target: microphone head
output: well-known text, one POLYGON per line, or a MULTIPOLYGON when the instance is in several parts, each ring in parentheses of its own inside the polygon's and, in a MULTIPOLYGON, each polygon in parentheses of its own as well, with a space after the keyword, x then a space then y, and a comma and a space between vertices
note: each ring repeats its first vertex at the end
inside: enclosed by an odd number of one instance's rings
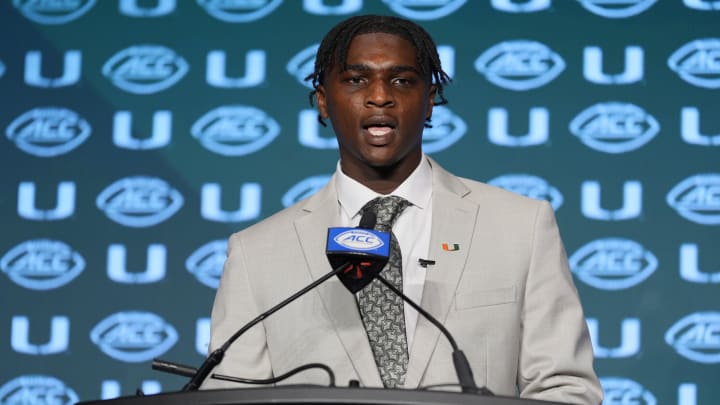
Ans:
MULTIPOLYGON (((352 293, 356 293, 370 283, 384 267, 389 258, 390 234, 372 229, 352 228, 329 228, 327 241, 326 254, 331 265, 335 269, 344 265, 344 269, 338 273, 338 277, 341 281, 352 293)), ((375 223, 375 215, 370 213, 370 219, 362 222, 369 224, 371 219, 375 223)))

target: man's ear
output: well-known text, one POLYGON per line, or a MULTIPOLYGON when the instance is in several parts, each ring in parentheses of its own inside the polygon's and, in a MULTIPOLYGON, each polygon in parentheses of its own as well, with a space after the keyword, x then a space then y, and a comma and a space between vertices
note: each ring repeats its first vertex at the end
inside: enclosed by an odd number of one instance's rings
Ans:
POLYGON ((429 96, 428 105, 428 110, 426 114, 426 120, 430 120, 432 116, 432 111, 435 104, 435 99, 437 92, 437 86, 433 85, 431 85, 429 91, 428 98, 429 96))
POLYGON ((329 115, 327 109, 327 103, 325 90, 323 85, 318 85, 316 89, 315 95, 317 103, 318 113, 321 119, 326 119, 329 115))

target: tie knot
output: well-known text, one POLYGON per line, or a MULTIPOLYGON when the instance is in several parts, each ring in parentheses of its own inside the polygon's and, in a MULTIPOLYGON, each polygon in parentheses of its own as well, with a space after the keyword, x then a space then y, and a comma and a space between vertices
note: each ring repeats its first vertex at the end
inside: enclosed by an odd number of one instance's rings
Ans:
POLYGON ((401 197, 395 196, 388 196, 386 197, 378 197, 366 203, 360 211, 361 216, 367 209, 376 214, 377 221, 375 227, 375 228, 381 230, 389 231, 392 227, 397 218, 408 206, 412 205, 409 201, 401 197))

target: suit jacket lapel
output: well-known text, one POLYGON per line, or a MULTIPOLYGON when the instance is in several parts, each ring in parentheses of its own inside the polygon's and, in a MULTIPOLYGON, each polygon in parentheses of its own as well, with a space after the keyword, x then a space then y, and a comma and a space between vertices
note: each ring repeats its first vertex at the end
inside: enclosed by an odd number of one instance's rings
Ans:
MULTIPOLYGON (((455 176, 451 175, 430 159, 433 169, 433 213, 429 257, 436 261, 436 264, 428 268, 422 296, 421 306, 443 323, 447 317, 468 255, 477 215, 477 204, 462 199, 469 191, 455 176), (446 250, 442 247, 446 243, 446 250)), ((411 349, 405 388, 417 388, 429 364, 430 359, 438 342, 441 332, 421 315, 418 319, 413 345, 411 349)))
MULTIPOLYGON (((365 386, 383 386, 359 313, 355 297, 347 290, 337 278, 333 278, 318 286, 318 291, 323 302, 326 310, 361 382, 365 386)), ((337 199, 333 176, 327 186, 308 199, 303 209, 307 214, 300 217, 295 221, 296 232, 313 279, 320 278, 332 269, 323 253, 326 247, 327 228, 336 226, 337 204, 337 199)))

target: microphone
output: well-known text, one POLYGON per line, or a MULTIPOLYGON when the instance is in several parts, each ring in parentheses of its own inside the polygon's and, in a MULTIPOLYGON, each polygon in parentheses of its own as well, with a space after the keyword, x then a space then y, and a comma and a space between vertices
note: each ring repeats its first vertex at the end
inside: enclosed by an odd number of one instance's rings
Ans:
POLYGON ((338 278, 353 294, 361 290, 372 281, 389 260, 390 238, 389 233, 375 230, 376 217, 374 213, 367 211, 362 215, 358 228, 329 228, 327 241, 326 254, 332 267, 336 268, 343 263, 350 263, 345 270, 338 273, 338 278))
MULTIPOLYGON (((249 329, 329 279, 342 273, 349 274, 344 278, 355 288, 360 285, 364 286, 371 281, 366 270, 373 270, 379 266, 375 274, 379 272, 387 261, 389 256, 389 234, 370 229, 354 228, 330 228, 328 232, 327 251, 332 257, 332 270, 289 297, 262 313, 239 329, 218 348, 212 352, 195 371, 191 367, 154 358, 152 366, 154 369, 190 377, 190 381, 180 391, 196 391, 212 371, 223 359, 226 352, 233 343, 249 329), (361 277, 355 277, 355 270, 359 271, 361 277)), ((376 220, 374 214, 366 213, 361 219, 360 225, 374 227, 376 220)), ((335 379, 331 374, 331 381, 335 379)))
MULTIPOLYGON (((376 278, 392 291, 395 294, 399 296, 413 308, 439 329, 443 333, 450 343, 453 349, 452 358, 458 380, 463 393, 472 393, 486 395, 494 395, 490 390, 485 387, 478 388, 474 380, 472 370, 467 359, 448 330, 433 316, 405 295, 382 276, 380 272, 387 262, 389 258, 389 243, 390 237, 389 233, 380 231, 373 230, 373 234, 375 234, 384 241, 387 240, 388 247, 386 255, 382 256, 382 265, 376 273, 375 269, 374 256, 367 257, 367 263, 366 268, 372 268, 372 271, 366 271, 358 277, 347 281, 346 279, 352 277, 343 271, 337 275, 353 294, 366 286, 376 278)), ((435 261, 420 259, 422 265, 423 260, 427 264, 435 264, 435 261)), ((364 224, 361 218, 361 226, 370 224, 369 221, 364 224)), ((375 217, 373 214, 372 223, 373 227, 375 222, 375 217)))

